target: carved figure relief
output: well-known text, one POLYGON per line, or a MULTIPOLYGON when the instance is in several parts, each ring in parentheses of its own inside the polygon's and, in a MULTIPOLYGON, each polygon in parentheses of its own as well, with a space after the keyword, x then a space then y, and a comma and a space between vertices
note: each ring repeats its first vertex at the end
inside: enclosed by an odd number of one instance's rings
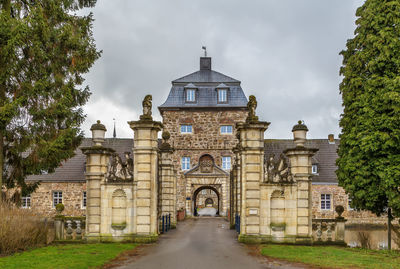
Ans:
POLYGON ((283 154, 282 154, 277 162, 274 161, 274 155, 272 154, 264 165, 265 171, 264 179, 266 182, 273 183, 290 183, 294 182, 293 176, 292 176, 289 165, 287 163, 286 159, 283 154))
POLYGON ((110 158, 108 165, 106 177, 108 181, 127 180, 133 180, 133 160, 130 156, 130 152, 125 152, 126 161, 124 162, 123 163, 121 158, 117 153, 113 153, 110 158))
POLYGON ((203 173, 212 173, 213 164, 213 160, 211 156, 205 155, 200 158, 200 164, 199 162, 200 168, 200 172, 203 173))

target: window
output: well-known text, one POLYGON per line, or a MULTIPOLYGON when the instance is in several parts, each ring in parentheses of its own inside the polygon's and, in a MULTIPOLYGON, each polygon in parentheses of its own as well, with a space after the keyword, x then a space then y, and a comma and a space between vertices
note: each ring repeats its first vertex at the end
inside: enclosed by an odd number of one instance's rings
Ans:
POLYGON ((331 195, 329 194, 321 194, 321 209, 324 210, 330 210, 331 208, 331 195))
POLYGON ((218 103, 227 103, 227 89, 218 89, 218 103))
POLYGON ((317 164, 313 164, 312 167, 312 174, 317 174, 318 172, 318 165, 317 164))
POLYGON ((182 170, 189 170, 190 168, 190 157, 182 157, 182 170))
POLYGON ((230 170, 231 168, 231 157, 229 156, 223 156, 222 159, 222 168, 225 170, 230 170))
POLYGON ((195 102, 196 100, 196 90, 194 89, 187 89, 186 92, 186 102, 195 102))
POLYGON ((87 200, 87 195, 86 191, 83 191, 82 202, 82 208, 86 208, 87 200))
POLYGON ((54 207, 58 204, 63 202, 62 199, 62 191, 53 191, 53 207, 54 207))
POLYGON ((351 208, 351 203, 352 199, 350 198, 348 198, 348 210, 353 210, 352 206, 351 208))
POLYGON ((29 195, 25 196, 24 195, 21 199, 21 204, 22 208, 30 208, 31 206, 31 196, 29 195))
POLYGON ((232 134, 233 130, 233 127, 230 125, 223 125, 222 127, 221 125, 220 131, 221 129, 221 134, 232 134))
POLYGON ((207 194, 207 190, 205 188, 203 191, 202 189, 202 194, 205 195, 207 194))
POLYGON ((192 133, 192 125, 181 125, 181 133, 185 134, 192 133))

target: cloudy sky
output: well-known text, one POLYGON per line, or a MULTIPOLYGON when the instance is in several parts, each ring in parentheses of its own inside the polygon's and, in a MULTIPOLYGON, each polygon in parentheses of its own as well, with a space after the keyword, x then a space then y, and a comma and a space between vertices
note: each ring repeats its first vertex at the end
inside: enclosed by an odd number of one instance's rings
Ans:
POLYGON ((116 119, 117 137, 132 137, 133 133, 126 122, 137 119, 141 112, 141 101, 146 94, 153 94, 153 114, 157 120, 162 120, 156 107, 163 103, 167 97, 173 80, 198 70, 202 46, 207 46, 208 55, 212 57, 213 69, 239 80, 246 95, 256 94, 258 102, 257 113, 262 120, 270 121, 271 125, 265 134, 265 138, 291 138, 291 128, 299 119, 304 120, 310 130, 309 135, 313 138, 325 138, 330 133, 339 134, 338 120, 342 111, 338 86, 341 80, 338 73, 342 58, 339 53, 345 46, 347 39, 353 37, 356 8, 362 4, 363 0, 261 0, 255 1, 223 0, 176 0, 142 1, 114 0, 110 1, 100 1, 92 11, 95 17, 94 34, 98 48, 104 52, 88 75, 86 82, 91 87, 92 95, 85 108, 87 119, 83 126, 86 136, 90 135, 90 125, 98 119, 102 120, 109 130, 107 136, 112 136, 113 118, 116 119))

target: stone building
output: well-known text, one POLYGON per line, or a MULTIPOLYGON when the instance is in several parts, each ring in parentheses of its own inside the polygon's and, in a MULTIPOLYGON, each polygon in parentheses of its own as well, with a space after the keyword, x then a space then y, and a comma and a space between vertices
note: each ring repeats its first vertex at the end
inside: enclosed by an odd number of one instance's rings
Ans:
MULTIPOLYGON (((304 223, 305 234, 310 235, 309 229, 311 218, 335 218, 335 205, 344 205, 344 215, 351 222, 370 221, 375 216, 367 212, 359 212, 351 209, 350 202, 342 188, 338 187, 335 174, 338 140, 331 135, 326 139, 309 139, 304 141, 304 148, 314 150, 310 153, 296 151, 294 140, 264 139, 264 133, 269 123, 259 121, 243 91, 239 81, 213 70, 210 57, 200 57, 200 71, 174 80, 167 101, 158 107, 162 117, 162 124, 151 120, 151 100, 144 101, 144 112, 139 121, 129 122, 135 133, 134 139, 109 138, 100 143, 104 151, 93 150, 92 139, 85 139, 73 158, 62 164, 54 173, 28 177, 27 181, 42 181, 40 188, 29 197, 23 197, 21 206, 54 216, 56 203, 64 203, 66 215, 88 215, 87 199, 99 194, 97 207, 92 210, 98 212, 98 219, 110 217, 105 223, 94 220, 92 227, 102 227, 109 232, 111 224, 124 223, 125 219, 136 218, 126 229, 126 234, 138 233, 138 230, 155 232, 157 214, 174 213, 182 208, 190 217, 198 206, 204 206, 206 199, 210 198, 221 216, 227 217, 234 224, 236 215, 244 219, 240 222, 252 233, 256 229, 258 234, 284 237, 281 227, 270 228, 275 224, 294 222, 285 229, 295 236, 299 223, 304 223), (257 184, 249 182, 247 187, 255 189, 244 198, 244 183, 240 180, 245 172, 251 174, 243 161, 260 159, 260 164, 249 163, 257 172, 257 184), (303 178, 310 186, 308 191, 301 194, 300 181, 287 178, 296 174, 310 174, 303 178), (268 173, 274 170, 284 173, 282 166, 290 170, 282 183, 282 176, 274 181, 268 173), (295 170, 297 154, 304 154, 305 170, 301 173, 295 170), (125 170, 118 169, 110 173, 111 162, 122 167, 132 166, 131 175, 125 170), (166 135, 163 140, 157 138, 157 132, 162 129, 166 135), (306 195, 307 202, 298 200, 299 195, 306 195), (300 211, 306 211, 304 218, 298 217, 300 211), (259 205, 246 208, 245 204, 255 203, 259 205), (141 182, 138 178, 148 178, 148 182, 141 182), (214 197, 206 197, 206 193, 215 193, 214 197), (131 212, 127 208, 135 208, 136 212, 131 212), (289 210, 281 205, 291 205, 289 210), (304 202, 304 210, 298 207, 304 202), (89 189, 95 190, 89 196, 89 189), (112 212, 125 212, 116 215, 112 212), (253 151, 246 152, 254 146, 253 151)), ((120 236, 119 227, 113 229, 109 236, 120 236)))

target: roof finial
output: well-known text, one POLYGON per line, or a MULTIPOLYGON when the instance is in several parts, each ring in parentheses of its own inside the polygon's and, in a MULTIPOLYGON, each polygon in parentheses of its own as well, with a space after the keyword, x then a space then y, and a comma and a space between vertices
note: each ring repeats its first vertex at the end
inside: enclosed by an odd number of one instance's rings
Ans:
POLYGON ((115 118, 113 118, 114 124, 113 137, 114 138, 116 138, 116 129, 115 118))
POLYGON ((203 57, 207 57, 207 51, 206 46, 202 46, 203 51, 204 49, 204 54, 205 56, 203 57))

